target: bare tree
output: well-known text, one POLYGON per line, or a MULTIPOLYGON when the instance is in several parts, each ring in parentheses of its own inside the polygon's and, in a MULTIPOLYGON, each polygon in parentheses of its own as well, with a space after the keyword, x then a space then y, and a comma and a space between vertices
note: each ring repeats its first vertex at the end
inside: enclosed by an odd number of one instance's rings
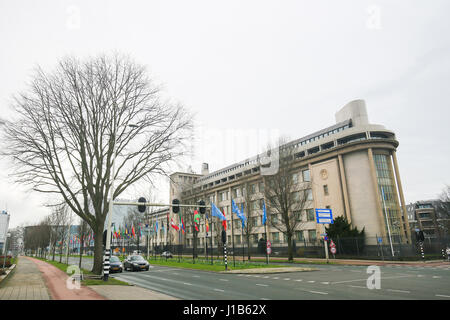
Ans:
POLYGON ((442 191, 439 197, 437 204, 437 221, 439 232, 440 237, 450 237, 450 186, 447 185, 442 191))
POLYGON ((101 56, 82 61, 74 58, 63 59, 52 73, 47 73, 39 68, 34 76, 28 91, 16 96, 13 105, 18 118, 6 122, 2 129, 4 134, 2 154, 11 160, 15 169, 14 175, 16 182, 28 185, 35 191, 50 194, 56 194, 66 202, 71 210, 88 223, 95 233, 94 259, 93 272, 100 275, 102 268, 102 235, 108 210, 108 198, 113 178, 116 184, 112 198, 116 198, 131 185, 143 179, 148 181, 160 174, 166 175, 168 163, 175 160, 185 152, 185 142, 190 140, 191 118, 181 106, 161 101, 158 87, 148 78, 144 67, 123 56, 115 55, 111 57, 101 56), (115 173, 112 177, 113 163, 115 161, 115 173), (92 211, 88 206, 92 202, 92 211))
POLYGON ((288 245, 288 260, 293 262, 293 241, 296 229, 297 231, 302 223, 302 213, 311 202, 309 196, 310 186, 309 182, 298 183, 294 177, 296 173, 294 169, 295 157, 291 148, 284 143, 285 139, 281 139, 279 145, 279 167, 277 173, 263 176, 267 211, 267 220, 270 225, 286 236, 288 245))

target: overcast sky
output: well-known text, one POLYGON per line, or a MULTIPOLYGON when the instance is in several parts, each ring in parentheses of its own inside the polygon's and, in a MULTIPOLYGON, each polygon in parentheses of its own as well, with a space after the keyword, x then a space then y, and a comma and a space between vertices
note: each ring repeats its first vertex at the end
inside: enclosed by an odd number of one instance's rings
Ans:
MULTIPOLYGON (((449 0, 329 1, 233 1, 167 1, 18 1, 0 1, 0 116, 8 118, 11 96, 23 89, 37 64, 50 71, 63 56, 70 55, 84 57, 116 51, 130 55, 139 63, 146 65, 152 77, 164 86, 164 95, 179 102, 196 115, 197 146, 190 164, 197 173, 202 162, 207 162, 213 171, 256 154, 264 148, 269 138, 279 134, 295 139, 334 124, 334 113, 352 99, 362 99, 366 101, 370 122, 384 125, 395 132, 400 143, 397 153, 406 202, 434 198, 450 180, 449 158, 450 80, 450 4, 449 0)), ((32 193, 8 180, 8 164, 3 160, 0 164, 0 209, 8 209, 11 215, 11 228, 25 222, 36 222, 50 211, 42 206, 43 195, 32 193)), ((168 185, 162 182, 158 187, 158 199, 168 201, 168 185)))

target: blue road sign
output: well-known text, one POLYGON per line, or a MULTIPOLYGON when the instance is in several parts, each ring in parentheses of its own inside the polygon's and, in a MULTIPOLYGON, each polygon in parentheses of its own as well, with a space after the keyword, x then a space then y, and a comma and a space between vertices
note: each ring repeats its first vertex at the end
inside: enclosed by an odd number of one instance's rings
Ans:
POLYGON ((322 224, 332 224, 334 223, 332 215, 332 210, 330 209, 317 209, 316 207, 315 212, 316 210, 316 215, 317 223, 322 224))
POLYGON ((377 238, 378 243, 382 243, 382 238, 380 237, 377 238))

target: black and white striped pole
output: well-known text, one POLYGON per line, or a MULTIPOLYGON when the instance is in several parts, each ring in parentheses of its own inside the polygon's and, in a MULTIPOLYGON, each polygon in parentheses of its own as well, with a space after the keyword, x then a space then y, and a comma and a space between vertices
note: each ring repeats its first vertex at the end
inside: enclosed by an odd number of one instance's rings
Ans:
POLYGON ((224 248, 224 258, 225 266, 225 270, 227 270, 227 259, 226 242, 226 231, 224 230, 222 230, 222 240, 224 248))
POLYGON ((425 260, 424 256, 423 243, 421 240, 420 245, 421 255, 423 260, 425 260))

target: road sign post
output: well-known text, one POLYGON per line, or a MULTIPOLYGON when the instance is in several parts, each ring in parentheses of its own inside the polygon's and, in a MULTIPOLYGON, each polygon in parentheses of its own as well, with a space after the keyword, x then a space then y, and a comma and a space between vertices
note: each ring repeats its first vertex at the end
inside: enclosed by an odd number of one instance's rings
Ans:
MULTIPOLYGON (((326 225, 327 224, 332 224, 334 223, 332 215, 332 210, 328 208, 324 209, 315 208, 317 223, 326 225)), ((327 238, 325 236, 324 241, 324 247, 327 264, 329 263, 328 244, 327 238)))

